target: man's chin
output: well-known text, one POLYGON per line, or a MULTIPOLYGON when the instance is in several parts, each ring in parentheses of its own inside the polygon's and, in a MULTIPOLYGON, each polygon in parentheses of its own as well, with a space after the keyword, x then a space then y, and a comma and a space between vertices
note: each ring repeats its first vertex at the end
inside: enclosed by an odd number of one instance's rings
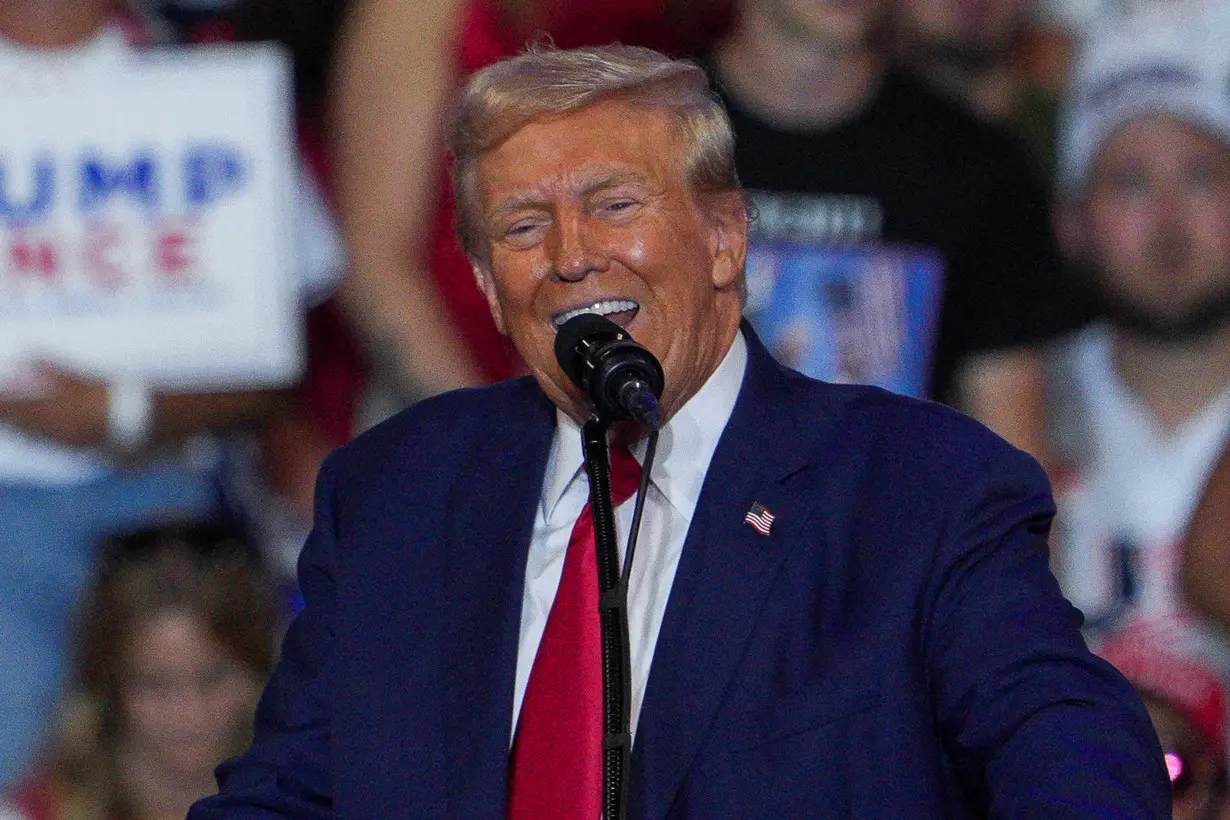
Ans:
POLYGON ((1104 298, 1100 300, 1100 312, 1112 325, 1137 338, 1147 341, 1164 344, 1182 344, 1198 342, 1223 330, 1230 324, 1230 291, 1201 301, 1181 310, 1173 311, 1163 311, 1116 298, 1104 298))

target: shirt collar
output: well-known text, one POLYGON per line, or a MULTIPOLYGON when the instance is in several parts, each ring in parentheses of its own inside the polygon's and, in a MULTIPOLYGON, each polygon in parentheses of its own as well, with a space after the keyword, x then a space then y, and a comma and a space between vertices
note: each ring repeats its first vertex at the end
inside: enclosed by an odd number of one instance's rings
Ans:
MULTIPOLYGON (((651 475, 652 482, 674 508, 689 522, 692 518, 710 461, 734 407, 742 382, 748 356, 746 342, 740 330, 721 363, 705 383, 666 424, 661 431, 651 475)), ((541 500, 543 518, 549 520, 572 482, 582 475, 583 459, 579 424, 557 408, 557 425, 551 448, 541 500)), ((632 449, 637 460, 643 462, 647 442, 641 440, 632 449)))

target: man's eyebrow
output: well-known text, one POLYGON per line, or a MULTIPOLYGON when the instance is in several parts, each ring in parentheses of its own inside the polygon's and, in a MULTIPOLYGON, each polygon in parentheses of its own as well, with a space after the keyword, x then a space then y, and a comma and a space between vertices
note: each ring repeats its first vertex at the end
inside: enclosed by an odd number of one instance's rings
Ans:
POLYGON ((630 171, 605 174, 582 185, 579 192, 582 196, 613 188, 629 185, 644 185, 647 180, 641 173, 630 171))
MULTIPOLYGON (((585 197, 606 190, 627 185, 644 185, 648 182, 644 175, 633 171, 619 171, 590 176, 581 174, 569 186, 578 196, 585 197)), ((539 190, 535 190, 514 195, 491 210, 486 216, 489 221, 497 221, 509 214, 525 208, 541 207, 549 203, 549 197, 539 190)))
POLYGON ((485 217, 488 222, 496 222, 510 214, 525 208, 540 207, 545 204, 545 197, 538 193, 526 193, 516 195, 506 200, 486 213, 485 217))

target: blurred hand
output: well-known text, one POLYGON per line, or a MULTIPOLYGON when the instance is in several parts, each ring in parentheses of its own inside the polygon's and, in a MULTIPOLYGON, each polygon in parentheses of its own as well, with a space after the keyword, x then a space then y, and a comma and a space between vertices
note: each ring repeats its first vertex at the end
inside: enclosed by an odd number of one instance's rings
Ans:
POLYGON ((103 445, 107 442, 109 389, 105 382, 90 380, 47 363, 40 363, 32 370, 31 391, 18 396, 0 394, 0 421, 12 424, 30 434, 66 445, 79 447, 103 445))

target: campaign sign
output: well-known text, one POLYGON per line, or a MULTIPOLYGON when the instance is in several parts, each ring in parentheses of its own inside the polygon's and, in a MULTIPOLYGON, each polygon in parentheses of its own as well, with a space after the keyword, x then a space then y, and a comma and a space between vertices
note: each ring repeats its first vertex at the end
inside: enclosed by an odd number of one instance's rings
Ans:
POLYGON ((762 242, 753 242, 748 259, 748 318, 779 361, 810 376, 833 382, 871 384, 912 396, 926 396, 934 350, 944 265, 938 254, 926 249, 887 245, 826 245, 803 242, 762 242))
POLYGON ((283 384, 295 380, 302 366, 301 318, 292 281, 291 200, 294 151, 289 66, 285 53, 273 46, 214 46, 202 48, 144 52, 101 67, 85 80, 28 94, 0 91, 0 384, 11 381, 36 360, 47 360, 91 376, 142 378, 162 388, 212 390, 283 384))

